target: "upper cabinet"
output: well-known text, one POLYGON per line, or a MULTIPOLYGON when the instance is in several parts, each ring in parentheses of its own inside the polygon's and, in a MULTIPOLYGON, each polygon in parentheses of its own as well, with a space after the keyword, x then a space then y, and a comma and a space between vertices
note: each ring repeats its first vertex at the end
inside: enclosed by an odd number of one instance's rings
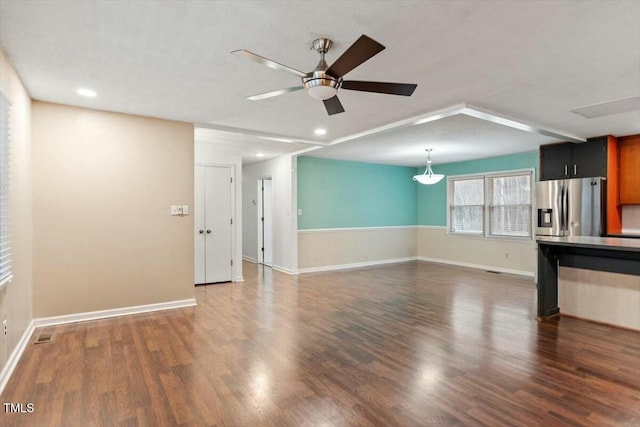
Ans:
POLYGON ((640 204, 640 135, 631 135, 633 136, 622 137, 618 139, 619 160, 620 197, 620 204, 640 204))
POLYGON ((563 143, 559 144, 544 145, 540 147, 540 181, 562 179, 570 177, 570 171, 572 148, 572 143, 563 143))
POLYGON ((540 180, 550 180, 570 178, 581 178, 590 177, 607 176, 607 136, 589 139, 584 143, 564 143, 544 145, 540 147, 540 180))

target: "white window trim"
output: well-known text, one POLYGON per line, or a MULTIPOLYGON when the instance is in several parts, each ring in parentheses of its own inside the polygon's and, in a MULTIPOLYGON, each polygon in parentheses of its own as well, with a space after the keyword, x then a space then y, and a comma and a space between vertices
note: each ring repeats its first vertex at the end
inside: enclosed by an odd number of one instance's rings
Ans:
POLYGON ((535 205, 535 191, 536 175, 535 168, 525 168, 523 169, 518 169, 477 173, 454 175, 447 176, 446 205, 446 234, 454 236, 487 240, 514 241, 518 242, 531 241, 534 239, 534 217, 533 212, 535 205), (528 172, 531 176, 531 219, 530 232, 529 236, 508 236, 492 235, 489 230, 490 212, 491 203, 488 196, 490 193, 489 182, 489 178, 522 175, 527 174, 528 172), (450 201, 452 197, 452 187, 449 181, 464 179, 480 179, 481 177, 484 181, 484 197, 483 220, 483 233, 457 232, 451 231, 450 216, 451 216, 450 201))
MULTIPOLYGON (((11 178, 9 174, 11 158, 11 153, 12 133, 10 125, 11 125, 11 107, 12 103, 10 98, 4 91, 0 90, 0 94, 6 104, 7 110, 7 122, 6 137, 7 135, 5 158, 7 168, 4 172, 7 174, 3 183, 6 187, 6 191, 5 195, 6 199, 6 217, 8 222, 10 209, 9 202, 10 182, 11 178)), ((11 250, 10 229, 7 229, 7 241, 9 254, 8 257, 8 265, 7 269, 8 273, 6 276, 0 278, 0 290, 4 289, 13 279, 13 266, 11 250)), ((8 228, 11 224, 6 224, 8 228)))

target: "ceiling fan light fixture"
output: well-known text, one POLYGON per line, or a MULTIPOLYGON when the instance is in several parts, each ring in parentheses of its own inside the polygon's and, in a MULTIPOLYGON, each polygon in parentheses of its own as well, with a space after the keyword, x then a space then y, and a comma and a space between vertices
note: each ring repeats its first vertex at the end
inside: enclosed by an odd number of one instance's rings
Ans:
POLYGON ((307 88, 307 93, 312 97, 319 100, 324 100, 329 99, 336 95, 337 91, 335 87, 319 85, 320 86, 311 86, 307 88))
POLYGON ((339 87, 340 81, 329 76, 322 70, 316 70, 308 77, 303 79, 303 84, 308 94, 312 97, 319 100, 326 100, 335 96, 339 87))
POLYGON ((426 185, 430 185, 435 184, 439 182, 444 178, 444 174, 434 174, 431 165, 432 162, 430 157, 430 153, 433 149, 426 149, 428 156, 427 165, 424 173, 419 175, 414 175, 413 180, 421 184, 426 185))

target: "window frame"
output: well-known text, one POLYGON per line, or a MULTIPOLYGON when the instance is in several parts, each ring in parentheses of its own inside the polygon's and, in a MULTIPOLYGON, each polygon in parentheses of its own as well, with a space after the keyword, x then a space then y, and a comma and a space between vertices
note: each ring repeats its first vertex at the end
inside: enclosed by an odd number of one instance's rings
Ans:
MULTIPOLYGON (((447 176, 447 195, 446 199, 447 205, 447 234, 453 234, 465 236, 478 237, 484 236, 484 231, 486 227, 486 217, 487 219, 486 211, 487 205, 486 200, 487 184, 484 174, 465 174, 467 175, 447 176), (472 180, 476 180, 481 178, 483 181, 483 189, 482 222, 482 230, 480 233, 467 231, 451 231, 452 224, 451 217, 452 207, 453 195, 453 182, 457 181, 472 180)), ((472 207, 477 205, 468 205, 472 207)))
POLYGON ((454 236, 494 240, 532 241, 534 237, 534 217, 536 172, 535 168, 524 168, 518 169, 499 171, 495 171, 447 176, 446 189, 446 234, 454 236), (493 198, 493 192, 491 187, 492 179, 519 175, 529 175, 531 184, 530 195, 530 223, 528 236, 497 235, 491 233, 490 217, 493 198), (484 199, 482 223, 482 233, 458 231, 452 231, 451 209, 453 200, 453 182, 460 180, 479 179, 483 179, 484 185, 484 199))

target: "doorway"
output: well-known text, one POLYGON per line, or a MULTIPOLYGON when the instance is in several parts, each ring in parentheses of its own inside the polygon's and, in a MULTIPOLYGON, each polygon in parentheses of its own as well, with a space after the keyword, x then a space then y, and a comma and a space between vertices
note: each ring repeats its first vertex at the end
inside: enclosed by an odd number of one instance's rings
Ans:
POLYGON ((202 284, 232 281, 232 236, 233 219, 232 211, 233 173, 232 167, 195 165, 194 229, 195 285, 202 284))
POLYGON ((273 189, 271 178, 258 179, 258 263, 270 267, 273 265, 273 189))

